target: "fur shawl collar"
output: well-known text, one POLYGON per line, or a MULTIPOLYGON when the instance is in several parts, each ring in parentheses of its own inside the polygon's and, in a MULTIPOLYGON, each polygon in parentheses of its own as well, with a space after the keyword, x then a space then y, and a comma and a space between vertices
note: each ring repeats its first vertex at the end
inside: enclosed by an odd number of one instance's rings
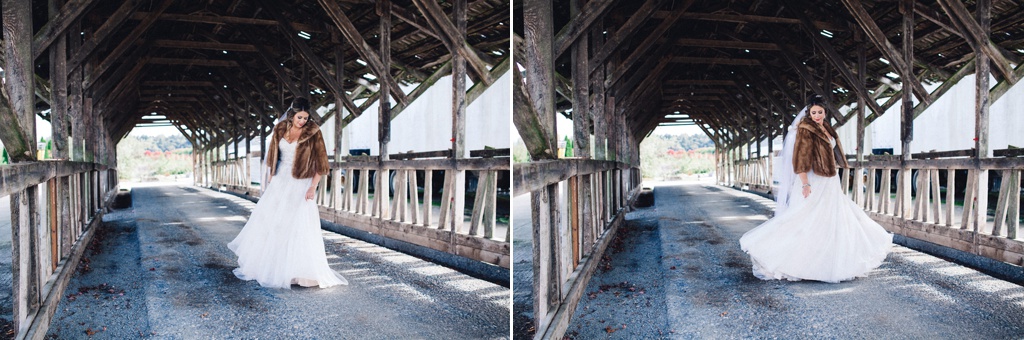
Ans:
POLYGON ((793 168, 795 173, 802 173, 812 171, 820 176, 831 177, 837 175, 837 164, 844 167, 848 166, 837 133, 827 124, 821 125, 814 122, 809 116, 800 122, 798 126, 793 157, 793 168), (833 149, 830 145, 830 137, 835 139, 836 145, 833 149))
MULTIPOLYGON (((303 126, 302 131, 297 141, 296 156, 292 169, 292 176, 296 178, 311 178, 316 174, 325 175, 330 169, 326 153, 324 139, 317 123, 310 121, 303 126)), ((291 125, 286 121, 281 121, 275 126, 266 161, 270 169, 271 176, 276 174, 279 150, 278 143, 286 134, 291 125)))

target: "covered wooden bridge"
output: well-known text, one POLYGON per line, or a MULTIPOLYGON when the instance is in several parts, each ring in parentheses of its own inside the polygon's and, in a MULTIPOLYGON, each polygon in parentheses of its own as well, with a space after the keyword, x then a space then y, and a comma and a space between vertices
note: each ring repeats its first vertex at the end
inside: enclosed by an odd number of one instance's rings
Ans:
POLYGON ((1020 173, 1024 166, 1017 148, 1024 140, 1003 128, 1022 125, 1020 104, 1007 104, 997 116, 989 115, 993 104, 1014 100, 1003 96, 1024 76, 1024 10, 1017 0, 780 1, 617 1, 613 0, 527 1, 516 4, 515 59, 524 72, 514 80, 514 122, 533 159, 530 163, 514 165, 514 192, 532 198, 531 217, 533 232, 533 315, 537 338, 561 338, 589 280, 640 187, 639 143, 659 126, 696 125, 715 142, 718 184, 771 194, 772 146, 812 94, 826 98, 831 123, 839 130, 851 166, 841 172, 843 186, 868 213, 893 233, 1018 266, 1024 265, 1024 242, 1017 238, 1020 215, 1020 173), (944 116, 932 113, 952 104, 942 97, 962 81, 973 90, 968 108, 944 116), (576 159, 556 159, 559 116, 571 119, 576 159), (870 143, 882 134, 897 142, 886 148, 870 143), (889 117, 896 129, 873 128, 889 117), (946 127, 929 130, 915 129, 939 121, 946 127), (558 194, 566 183, 568 201, 558 194), (560 213, 568 214, 568 224, 560 223, 560 213))
POLYGON ((13 313, 8 316, 17 337, 42 337, 71 274, 118 187, 116 144, 137 126, 173 126, 193 143, 196 185, 232 190, 243 195, 259 195, 248 166, 258 161, 275 122, 297 95, 311 98, 327 137, 333 170, 320 186, 321 218, 400 241, 456 255, 507 271, 510 263, 507 231, 496 227, 496 207, 500 206, 498 179, 509 177, 508 149, 471 150, 466 138, 466 108, 510 70, 510 4, 508 0, 450 1, 414 0, 377 1, 163 0, 97 1, 93 0, 3 1, 3 102, 0 106, 0 137, 13 163, 0 166, 0 197, 10 195, 13 244, 13 288, 13 313), (444 149, 395 154, 387 146, 405 135, 392 132, 391 123, 439 80, 450 75, 451 110, 434 110, 432 119, 452 122, 433 134, 450 145, 444 149), (378 118, 374 154, 351 159, 344 135, 347 125, 363 115, 378 118), (52 124, 53 159, 37 160, 37 115, 52 124), (479 179, 467 203, 467 173, 479 179))

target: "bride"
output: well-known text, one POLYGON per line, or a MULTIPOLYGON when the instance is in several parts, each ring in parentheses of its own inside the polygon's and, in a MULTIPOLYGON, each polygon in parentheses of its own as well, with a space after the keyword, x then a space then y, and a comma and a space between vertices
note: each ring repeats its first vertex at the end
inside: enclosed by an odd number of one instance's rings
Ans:
POLYGON ((779 188, 776 198, 778 203, 775 216, 742 236, 740 240, 741 248, 750 255, 755 276, 761 279, 813 280, 833 283, 866 276, 869 271, 881 265, 891 247, 892 235, 886 231, 845 195, 837 175, 837 163, 846 167, 846 161, 835 130, 825 121, 826 113, 821 97, 815 96, 794 120, 785 139, 781 159, 775 170, 779 188))
POLYGON ((233 272, 241 280, 255 280, 264 287, 287 288, 294 284, 306 287, 318 286, 324 288, 340 284, 347 285, 347 280, 329 267, 325 253, 325 248, 320 229, 320 219, 317 205, 313 202, 320 177, 329 170, 324 141, 318 125, 310 120, 309 101, 300 97, 295 99, 285 118, 275 126, 266 161, 271 177, 263 184, 266 188, 243 229, 228 246, 238 257, 238 267, 233 272))

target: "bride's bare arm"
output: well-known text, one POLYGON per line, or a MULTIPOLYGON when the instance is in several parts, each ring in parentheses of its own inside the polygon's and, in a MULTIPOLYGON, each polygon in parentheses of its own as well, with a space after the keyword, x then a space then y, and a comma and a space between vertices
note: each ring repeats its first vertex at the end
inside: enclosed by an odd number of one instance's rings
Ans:
POLYGON ((305 196, 305 199, 309 200, 313 200, 315 197, 315 192, 320 180, 321 176, 321 175, 317 173, 312 178, 311 186, 308 189, 305 196))
POLYGON ((801 173, 798 173, 799 178, 802 184, 802 193, 805 198, 811 193, 810 185, 808 179, 806 171, 801 173))

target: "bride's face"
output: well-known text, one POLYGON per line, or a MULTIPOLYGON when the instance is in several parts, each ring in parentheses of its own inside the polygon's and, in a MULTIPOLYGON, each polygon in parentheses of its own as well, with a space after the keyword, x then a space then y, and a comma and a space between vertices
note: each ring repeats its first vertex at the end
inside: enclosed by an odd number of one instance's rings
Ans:
POLYGON ((825 117, 825 109, 820 106, 816 105, 809 108, 809 113, 813 121, 819 124, 822 124, 825 117))
POLYGON ((305 111, 300 111, 295 114, 293 118, 293 124, 298 127, 303 127, 308 121, 309 117, 309 113, 305 111))

